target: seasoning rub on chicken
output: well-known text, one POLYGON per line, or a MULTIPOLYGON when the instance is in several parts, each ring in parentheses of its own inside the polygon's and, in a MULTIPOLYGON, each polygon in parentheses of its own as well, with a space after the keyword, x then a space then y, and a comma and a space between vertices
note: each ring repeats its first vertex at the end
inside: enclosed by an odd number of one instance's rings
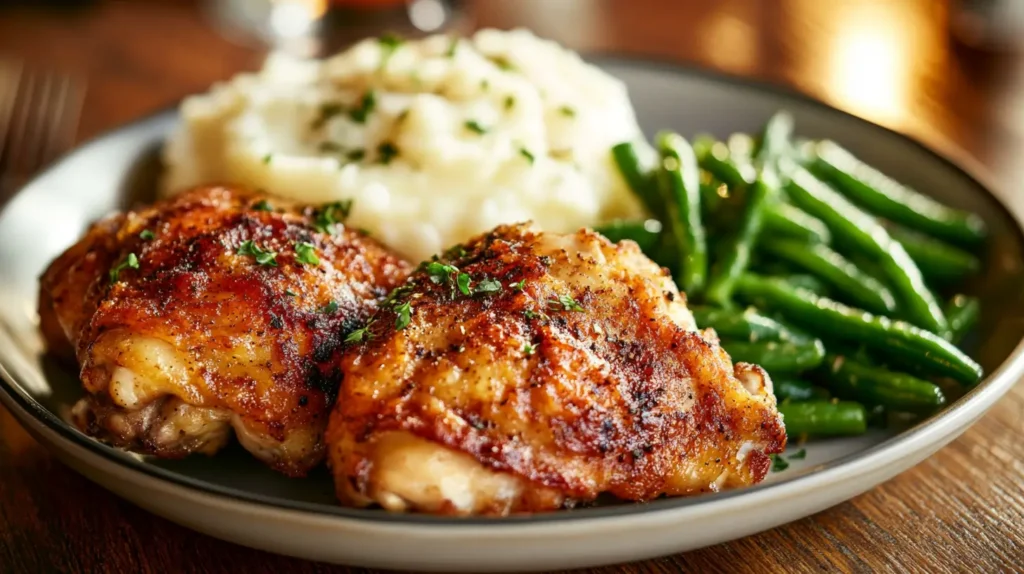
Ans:
POLYGON ((139 211, 117 214, 95 224, 82 239, 53 262, 41 279, 40 310, 44 334, 53 350, 77 358, 86 395, 73 409, 74 422, 85 432, 120 447, 164 457, 179 457, 195 452, 213 454, 230 439, 232 428, 245 449, 272 467, 289 475, 302 475, 323 460, 323 430, 340 380, 336 352, 348 334, 372 314, 378 301, 407 276, 409 266, 373 240, 340 224, 348 205, 305 207, 221 187, 204 187, 139 211))
POLYGON ((502 226, 420 267, 403 286, 393 292, 369 324, 348 336, 353 345, 342 360, 343 384, 327 430, 328 458, 341 502, 361 506, 376 504, 390 510, 466 515, 550 510, 593 499, 604 492, 629 501, 713 491, 762 481, 769 468, 769 454, 783 451, 786 437, 767 375, 757 366, 732 363, 711 332, 696 332, 691 314, 670 278, 629 241, 614 245, 589 230, 570 235, 537 232, 526 226, 502 226))

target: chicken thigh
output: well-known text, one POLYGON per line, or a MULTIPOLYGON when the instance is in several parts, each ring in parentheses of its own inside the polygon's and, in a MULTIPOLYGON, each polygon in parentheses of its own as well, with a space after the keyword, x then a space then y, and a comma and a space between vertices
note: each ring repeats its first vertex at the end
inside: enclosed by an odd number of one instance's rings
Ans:
POLYGON ((328 458, 341 502, 358 506, 379 505, 389 510, 464 515, 544 511, 590 501, 605 492, 621 499, 641 501, 664 495, 683 495, 751 484, 765 478, 772 454, 783 451, 786 436, 767 374, 757 366, 732 363, 711 331, 698 333, 684 299, 668 276, 628 241, 615 245, 590 230, 566 236, 519 226, 502 226, 423 265, 385 301, 370 323, 349 336, 351 346, 342 360, 343 382, 327 431, 328 458))
POLYGON ((229 440, 233 430, 243 447, 268 465, 288 475, 301 476, 323 459, 323 430, 340 381, 336 351, 349 333, 370 318, 379 300, 408 276, 409 266, 373 240, 341 224, 348 205, 301 206, 223 187, 204 187, 141 210, 114 215, 94 225, 82 240, 55 260, 41 277, 40 306, 42 329, 52 351, 76 358, 87 395, 73 409, 73 420, 84 432, 117 446, 162 457, 179 457, 196 452, 213 454, 229 440))

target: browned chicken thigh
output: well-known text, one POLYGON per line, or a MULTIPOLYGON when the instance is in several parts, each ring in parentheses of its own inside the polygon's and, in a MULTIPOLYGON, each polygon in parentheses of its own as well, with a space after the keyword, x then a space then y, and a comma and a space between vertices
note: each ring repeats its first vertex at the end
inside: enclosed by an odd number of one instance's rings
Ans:
POLYGON ((94 225, 82 240, 54 261, 41 278, 40 309, 42 327, 52 350, 77 358, 86 395, 73 409, 74 422, 87 433, 118 446, 163 457, 178 457, 197 452, 213 454, 235 434, 246 449, 270 466, 289 475, 301 476, 323 459, 323 430, 340 381, 336 352, 350 332, 371 316, 379 300, 408 275, 408 265, 371 239, 340 224, 347 206, 304 207, 222 187, 204 187, 138 211, 114 215, 94 225))
POLYGON ((468 515, 550 510, 609 494, 628 500, 647 500, 663 495, 682 495, 751 484, 762 480, 769 469, 769 454, 783 451, 786 437, 767 375, 757 366, 732 363, 711 332, 697 332, 687 305, 670 278, 628 241, 615 246, 589 230, 570 235, 537 232, 525 226, 503 226, 450 251, 437 261, 421 266, 402 287, 393 292, 369 324, 349 337, 353 344, 342 361, 343 383, 327 432, 328 458, 341 502, 362 506, 378 504, 390 510, 468 515))

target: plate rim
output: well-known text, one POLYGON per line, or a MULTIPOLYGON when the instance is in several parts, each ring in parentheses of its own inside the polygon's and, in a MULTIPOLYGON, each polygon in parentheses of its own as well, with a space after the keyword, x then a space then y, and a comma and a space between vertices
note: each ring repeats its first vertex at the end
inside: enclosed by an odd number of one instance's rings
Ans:
MULTIPOLYGON (((342 519, 377 525, 432 526, 447 530, 473 528, 486 524, 490 533, 500 526, 506 528, 524 528, 547 524, 606 522, 641 515, 663 514, 745 498, 752 499, 781 495, 792 490, 799 491, 837 477, 867 473, 885 466, 888 458, 918 441, 928 445, 960 428, 970 426, 1024 375, 1024 339, 1020 340, 1000 366, 946 409, 918 424, 867 449, 835 459, 778 482, 691 497, 664 498, 653 501, 501 517, 454 517, 392 513, 378 509, 361 509, 291 500, 211 483, 142 462, 134 456, 94 440, 71 427, 24 390, 4 365, 0 362, 0 399, 23 425, 22 412, 59 437, 126 470, 191 491, 236 502, 334 520, 342 519)), ((795 100, 899 139, 960 175, 991 200, 1011 223, 1020 243, 1024 245, 1024 228, 1019 217, 1003 200, 986 169, 956 147, 938 141, 926 143, 906 133, 876 123, 833 106, 790 85, 730 73, 664 58, 600 52, 584 55, 589 62, 630 66, 739 86, 795 100)), ((176 103, 94 136, 75 147, 30 180, 0 206, 0 214, 26 190, 76 156, 116 136, 173 119, 179 110, 176 103)))

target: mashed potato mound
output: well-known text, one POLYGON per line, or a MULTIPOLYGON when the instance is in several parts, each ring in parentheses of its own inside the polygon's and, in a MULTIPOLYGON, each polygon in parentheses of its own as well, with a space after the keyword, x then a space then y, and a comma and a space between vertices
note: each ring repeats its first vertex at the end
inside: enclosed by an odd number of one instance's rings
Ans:
POLYGON ((164 191, 172 194, 201 183, 237 183, 309 203, 353 200, 349 225, 363 228, 412 260, 424 259, 497 224, 532 220, 545 230, 567 232, 613 218, 641 216, 641 209, 611 160, 610 148, 616 143, 641 137, 624 85, 553 42, 540 40, 527 31, 482 30, 467 40, 441 36, 405 42, 392 38, 368 39, 325 61, 304 61, 273 54, 259 73, 241 75, 181 104, 181 123, 164 150, 167 172, 164 191))

